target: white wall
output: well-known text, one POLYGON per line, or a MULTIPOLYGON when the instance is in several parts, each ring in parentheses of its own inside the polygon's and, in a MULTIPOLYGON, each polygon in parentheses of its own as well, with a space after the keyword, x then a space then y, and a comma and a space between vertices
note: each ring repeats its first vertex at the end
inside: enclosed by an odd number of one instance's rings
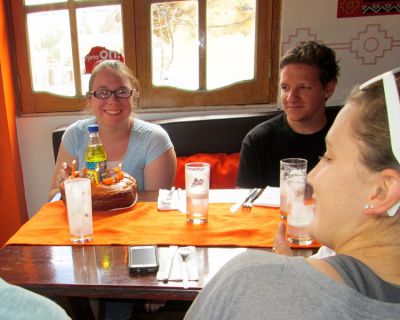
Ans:
POLYGON ((30 218, 47 200, 47 196, 55 163, 53 154, 51 133, 55 129, 71 122, 81 117, 78 116, 38 116, 30 117, 17 117, 17 123, 19 146, 21 157, 26 199, 28 211, 30 218))
MULTIPOLYGON (((334 95, 329 101, 328 105, 341 105, 351 87, 356 83, 360 83, 377 74, 400 65, 400 36, 398 31, 400 26, 400 15, 336 19, 337 1, 329 0, 283 0, 283 13, 281 39, 281 50, 285 51, 299 41, 306 40, 312 40, 321 41, 335 50, 340 61, 341 73, 339 80, 339 85, 334 95)), ((17 117, 18 135, 24 179, 26 198, 29 216, 33 215, 47 200, 47 195, 54 167, 54 161, 51 136, 52 131, 59 127, 69 124, 84 116, 80 114, 52 115, 17 117)), ((180 116, 187 116, 194 113, 165 113, 147 114, 139 114, 139 118, 150 120, 163 119, 180 116)), ((272 106, 260 106, 250 111, 266 110, 272 106)), ((237 113, 241 111, 237 109, 230 111, 222 111, 218 113, 237 113)), ((199 114, 207 114, 206 111, 199 114)))

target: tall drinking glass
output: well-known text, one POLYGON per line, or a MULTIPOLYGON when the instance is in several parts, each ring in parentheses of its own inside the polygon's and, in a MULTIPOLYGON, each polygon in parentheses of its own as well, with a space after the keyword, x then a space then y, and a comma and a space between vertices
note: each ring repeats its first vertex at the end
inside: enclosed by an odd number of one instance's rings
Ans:
POLYGON ((209 192, 210 170, 210 163, 196 162, 193 163, 189 163, 185 165, 185 177, 186 199, 186 216, 187 222, 195 224, 208 223, 208 206, 209 192))
POLYGON ((82 243, 91 241, 93 238, 93 225, 92 212, 91 189, 91 180, 87 178, 76 178, 64 180, 66 200, 71 241, 75 243, 82 243))
POLYGON ((280 217, 286 220, 287 216, 287 194, 289 179, 298 176, 306 178, 307 172, 307 160, 300 158, 287 158, 280 161, 280 217))
POLYGON ((305 176, 295 176, 288 180, 288 184, 287 219, 287 233, 289 242, 301 245, 307 245, 312 243, 313 239, 309 236, 305 230, 306 228, 313 218, 314 214, 314 205, 310 199, 310 194, 308 191, 308 187, 305 176))

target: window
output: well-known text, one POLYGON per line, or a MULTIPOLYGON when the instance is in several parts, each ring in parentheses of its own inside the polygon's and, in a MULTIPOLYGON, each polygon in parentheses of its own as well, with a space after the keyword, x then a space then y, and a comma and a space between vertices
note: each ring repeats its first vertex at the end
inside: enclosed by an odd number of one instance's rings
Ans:
POLYGON ((86 104, 85 97, 89 76, 86 72, 84 59, 93 47, 99 46, 122 54, 127 64, 137 76, 141 85, 139 107, 144 109, 165 108, 171 109, 187 107, 193 108, 270 103, 276 101, 280 0, 183 0, 177 1, 143 0, 15 0, 11 2, 18 72, 21 91, 22 113, 31 113, 81 110, 86 104))

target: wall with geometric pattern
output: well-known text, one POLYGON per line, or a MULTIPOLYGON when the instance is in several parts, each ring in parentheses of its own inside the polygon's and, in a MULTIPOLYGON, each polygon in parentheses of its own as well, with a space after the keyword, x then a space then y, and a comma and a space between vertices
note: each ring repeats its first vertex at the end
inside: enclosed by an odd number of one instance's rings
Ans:
POLYGON ((281 53, 285 51, 300 41, 312 40, 321 42, 335 50, 340 64, 341 69, 338 86, 333 97, 328 101, 328 105, 338 105, 342 104, 351 88, 356 84, 364 81, 378 74, 391 69, 400 65, 400 14, 342 18, 337 18, 338 0, 283 0, 283 9, 281 39, 281 53))

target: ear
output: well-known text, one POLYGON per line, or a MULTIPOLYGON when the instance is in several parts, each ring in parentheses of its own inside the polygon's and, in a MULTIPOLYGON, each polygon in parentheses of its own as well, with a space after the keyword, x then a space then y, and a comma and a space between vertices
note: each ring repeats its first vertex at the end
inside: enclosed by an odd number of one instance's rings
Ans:
POLYGON ((336 83, 337 84, 335 80, 332 80, 326 85, 325 90, 325 100, 329 99, 332 95, 336 87, 336 83))
POLYGON ((393 169, 385 169, 379 173, 378 181, 376 185, 373 190, 373 192, 369 198, 369 207, 364 209, 364 215, 384 215, 389 212, 394 215, 393 209, 389 210, 394 207, 398 208, 398 204, 400 200, 400 172, 393 169))

